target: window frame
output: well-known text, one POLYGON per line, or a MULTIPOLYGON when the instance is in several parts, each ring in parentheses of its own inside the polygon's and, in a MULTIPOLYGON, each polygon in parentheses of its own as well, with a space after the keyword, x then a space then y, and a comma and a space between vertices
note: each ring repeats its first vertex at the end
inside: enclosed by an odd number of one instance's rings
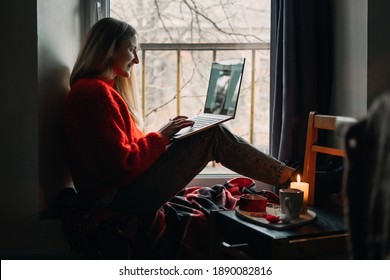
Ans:
POLYGON ((110 15, 110 0, 89 0, 85 1, 85 33, 87 33, 94 24, 99 20, 105 17, 109 17, 110 15))

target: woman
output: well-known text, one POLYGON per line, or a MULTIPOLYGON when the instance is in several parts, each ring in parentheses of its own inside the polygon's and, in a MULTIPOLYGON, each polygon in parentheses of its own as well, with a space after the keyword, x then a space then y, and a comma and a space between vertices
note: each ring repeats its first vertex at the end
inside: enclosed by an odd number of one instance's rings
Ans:
POLYGON ((221 125, 181 140, 170 142, 171 137, 182 128, 193 125, 192 121, 183 116, 179 116, 171 120, 158 131, 145 134, 138 128, 142 121, 138 114, 132 67, 140 62, 137 53, 139 46, 137 34, 133 27, 121 21, 110 18, 104 18, 95 24, 90 31, 76 62, 70 78, 71 89, 68 95, 65 117, 65 123, 71 170, 75 186, 83 203, 93 208, 108 207, 124 213, 135 213, 150 222, 156 210, 185 186, 212 160, 220 162, 226 167, 241 174, 269 184, 278 185, 286 183, 295 170, 259 151, 242 139, 234 135, 225 127, 221 125))

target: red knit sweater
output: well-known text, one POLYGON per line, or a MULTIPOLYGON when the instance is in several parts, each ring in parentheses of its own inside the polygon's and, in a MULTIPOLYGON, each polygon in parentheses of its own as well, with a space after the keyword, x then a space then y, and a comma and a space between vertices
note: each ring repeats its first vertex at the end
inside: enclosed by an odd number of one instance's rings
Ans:
POLYGON ((165 150, 168 142, 157 133, 144 134, 139 130, 129 112, 125 101, 113 87, 114 81, 109 82, 94 78, 85 78, 77 81, 72 87, 67 97, 64 120, 67 144, 71 171, 75 186, 81 197, 85 200, 93 200, 105 197, 111 194, 114 190, 128 186, 133 180, 149 169, 165 150))

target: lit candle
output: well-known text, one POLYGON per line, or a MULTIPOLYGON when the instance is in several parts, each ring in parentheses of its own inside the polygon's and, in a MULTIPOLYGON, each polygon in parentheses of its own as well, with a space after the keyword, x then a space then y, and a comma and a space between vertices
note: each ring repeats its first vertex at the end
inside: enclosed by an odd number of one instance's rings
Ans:
POLYGON ((300 180, 300 176, 298 173, 297 178, 297 182, 291 182, 290 184, 290 188, 292 188, 299 189, 303 191, 304 195, 303 203, 302 212, 305 213, 307 212, 308 194, 309 188, 309 184, 305 182, 301 182, 300 180))

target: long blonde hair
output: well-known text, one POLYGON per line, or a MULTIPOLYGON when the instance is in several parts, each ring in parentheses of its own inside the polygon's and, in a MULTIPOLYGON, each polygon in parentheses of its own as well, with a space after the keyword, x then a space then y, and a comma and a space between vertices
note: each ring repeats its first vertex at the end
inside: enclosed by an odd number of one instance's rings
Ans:
MULTIPOLYGON (((84 44, 81 48, 70 77, 70 87, 79 79, 89 77, 95 77, 108 70, 112 71, 111 64, 111 59, 115 50, 119 48, 124 41, 130 40, 137 36, 137 32, 131 25, 119 20, 111 18, 103 18, 96 23, 88 33, 84 44)), ((130 113, 139 127, 142 127, 143 121, 139 108, 138 92, 134 70, 128 78, 116 76, 114 87, 123 98, 127 104, 130 113)))

